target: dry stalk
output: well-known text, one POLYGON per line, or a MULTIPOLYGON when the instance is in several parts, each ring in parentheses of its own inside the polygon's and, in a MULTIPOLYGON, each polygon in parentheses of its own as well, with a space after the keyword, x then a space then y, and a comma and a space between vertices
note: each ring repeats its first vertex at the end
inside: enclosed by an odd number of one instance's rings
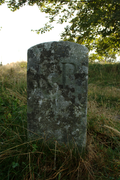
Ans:
POLYGON ((55 141, 55 149, 54 162, 54 170, 56 170, 56 153, 57 141, 55 141))
POLYGON ((114 128, 111 127, 107 125, 102 126, 104 127, 112 130, 120 136, 120 132, 114 128))
POLYGON ((30 163, 31 165, 30 153, 29 151, 29 168, 30 176, 30 180, 32 180, 31 167, 30 163))

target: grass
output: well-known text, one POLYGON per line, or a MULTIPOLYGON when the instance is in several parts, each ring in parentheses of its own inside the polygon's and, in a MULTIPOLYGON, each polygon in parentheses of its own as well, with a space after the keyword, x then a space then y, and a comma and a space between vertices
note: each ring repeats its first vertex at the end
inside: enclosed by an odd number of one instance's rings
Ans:
POLYGON ((25 61, 4 66, 0 66, 0 138, 0 179, 5 180, 77 180, 120 180, 120 64, 89 64, 88 100, 88 119, 87 144, 85 152, 81 154, 79 152, 75 147, 69 148, 69 146, 62 146, 55 142, 44 141, 39 136, 37 140, 29 141, 27 139, 27 93, 26 88, 27 84, 26 79, 27 65, 25 61))

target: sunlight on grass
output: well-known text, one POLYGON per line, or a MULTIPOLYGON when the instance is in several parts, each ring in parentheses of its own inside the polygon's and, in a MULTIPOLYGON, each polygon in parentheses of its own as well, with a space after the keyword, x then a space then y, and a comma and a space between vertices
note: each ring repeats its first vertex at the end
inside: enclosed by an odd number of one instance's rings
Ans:
POLYGON ((85 151, 81 153, 75 144, 72 148, 67 145, 62 146, 56 142, 52 142, 44 139, 44 141, 39 135, 37 140, 28 141, 27 136, 28 132, 27 127, 27 62, 21 62, 19 63, 14 63, 10 65, 0 66, 0 138, 0 179, 5 180, 44 180, 93 180, 91 179, 100 180, 120 180, 120 103, 120 64, 89 64, 88 106, 88 111, 87 116, 88 122, 87 145, 85 151))

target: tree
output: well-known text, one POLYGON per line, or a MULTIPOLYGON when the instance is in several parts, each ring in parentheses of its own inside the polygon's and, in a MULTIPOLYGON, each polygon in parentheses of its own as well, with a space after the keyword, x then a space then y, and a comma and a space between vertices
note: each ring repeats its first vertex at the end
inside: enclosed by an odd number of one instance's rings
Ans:
MULTIPOLYGON (((17 10, 18 9, 27 3, 30 5, 34 5, 36 3, 39 7, 41 12, 44 12, 49 15, 48 18, 49 18, 49 22, 45 24, 45 26, 44 27, 39 29, 40 30, 34 30, 38 33, 43 33, 52 29, 53 28, 52 24, 55 20, 56 22, 61 24, 65 22, 69 22, 69 25, 66 26, 64 31, 61 35, 61 39, 65 41, 71 41, 79 43, 85 45, 89 48, 89 50, 95 49, 97 54, 101 56, 109 57, 110 55, 114 57, 114 54, 118 53, 120 49, 120 0, 98 0, 100 1, 92 0, 64 0, 66 1, 60 0, 47 0, 49 1, 41 0, 20 0, 16 2, 16 0, 11 0, 9 1, 8 2, 8 7, 13 11, 17 10)), ((0 2, 4 2, 4 0, 0 0, 0 2)))
MULTIPOLYGON (((119 52, 120 46, 120 1, 118 0, 98 0, 100 1, 92 0, 81 1, 79 0, 74 0, 76 1, 72 1, 49 5, 48 4, 44 7, 40 8, 42 12, 49 13, 49 15, 50 23, 54 21, 56 16, 61 12, 64 14, 59 16, 58 23, 68 22, 66 20, 70 19, 69 23, 71 24, 67 26, 66 26, 65 30, 62 34, 62 39, 66 41, 66 40, 75 42, 86 45, 89 49, 90 50, 96 49, 96 53, 100 56, 104 56, 107 60, 111 58, 113 59, 111 60, 116 59, 115 54, 119 52), (63 6, 62 4, 67 4, 67 8, 63 6)), ((40 28, 37 32, 41 32, 40 28)))

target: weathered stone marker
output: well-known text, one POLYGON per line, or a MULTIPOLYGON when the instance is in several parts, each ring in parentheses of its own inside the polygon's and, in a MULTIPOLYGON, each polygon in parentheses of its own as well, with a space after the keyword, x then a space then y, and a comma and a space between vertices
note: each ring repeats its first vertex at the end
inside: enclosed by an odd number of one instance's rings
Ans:
POLYGON ((58 42, 50 42, 39 44, 28 49, 28 57, 27 80, 28 104, 28 113, 27 111, 28 119, 28 129, 34 133, 29 132, 29 138, 35 138, 35 133, 39 134, 40 136, 48 138, 52 138, 60 143, 71 144, 75 143, 80 147, 84 148, 86 144, 87 118, 87 90, 88 68, 88 49, 85 47, 76 43, 60 41, 58 42))

